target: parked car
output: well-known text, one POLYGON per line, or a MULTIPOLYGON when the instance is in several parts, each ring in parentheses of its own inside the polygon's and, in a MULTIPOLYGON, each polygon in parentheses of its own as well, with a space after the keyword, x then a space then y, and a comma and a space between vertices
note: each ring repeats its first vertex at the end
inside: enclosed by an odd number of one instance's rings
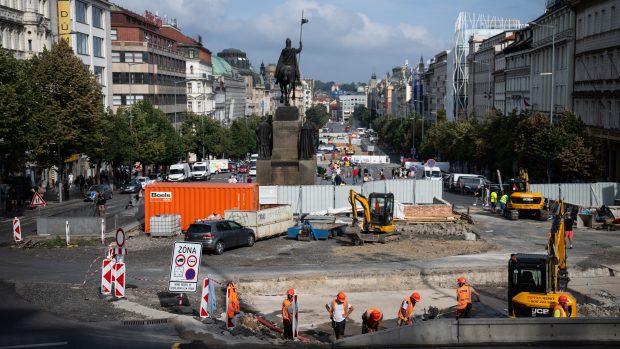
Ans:
POLYGON ((242 165, 241 163, 237 169, 237 173, 240 174, 248 174, 249 172, 249 168, 248 164, 244 163, 242 165))
POLYGON ((124 181, 122 185, 120 187, 120 192, 121 194, 130 193, 135 193, 139 191, 142 187, 142 186, 141 182, 137 179, 130 179, 125 181, 124 181))
POLYGON ((228 165, 228 169, 230 173, 236 172, 238 167, 238 163, 229 161, 228 165))
POLYGON ((188 163, 179 163, 178 164, 174 164, 170 166, 170 170, 167 179, 172 182, 185 182, 190 180, 192 176, 191 170, 188 163))
POLYGON ((253 246, 255 242, 255 235, 253 230, 245 227, 231 220, 207 220, 203 221, 198 221, 190 225, 185 235, 185 241, 202 243, 203 251, 211 251, 218 255, 222 254, 226 248, 242 246, 253 246))
POLYGON ((146 185, 151 183, 155 181, 147 177, 136 177, 135 179, 139 181, 143 190, 146 186, 146 185))
POLYGON ((93 201, 93 196, 92 192, 93 193, 103 192, 103 195, 106 200, 111 200, 113 195, 112 189, 110 185, 106 184, 96 184, 98 185, 93 185, 86 191, 84 201, 93 201))

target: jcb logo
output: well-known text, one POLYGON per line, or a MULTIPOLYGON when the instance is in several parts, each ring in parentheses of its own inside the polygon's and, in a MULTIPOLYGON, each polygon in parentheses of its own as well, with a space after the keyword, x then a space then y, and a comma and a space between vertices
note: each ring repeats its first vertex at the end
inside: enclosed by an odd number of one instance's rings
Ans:
POLYGON ((549 309, 543 308, 532 308, 532 316, 536 317, 537 316, 548 316, 549 314, 549 309))

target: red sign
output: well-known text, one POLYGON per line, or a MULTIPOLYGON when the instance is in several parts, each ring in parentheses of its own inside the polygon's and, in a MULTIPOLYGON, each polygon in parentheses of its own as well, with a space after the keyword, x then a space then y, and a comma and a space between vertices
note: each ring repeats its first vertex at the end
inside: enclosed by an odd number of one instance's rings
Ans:
POLYGON ((46 203, 38 192, 35 192, 31 201, 30 207, 35 207, 46 206, 46 203))
POLYGON ((118 246, 119 247, 123 247, 124 244, 126 240, 124 231, 122 228, 118 228, 116 232, 116 242, 118 246))

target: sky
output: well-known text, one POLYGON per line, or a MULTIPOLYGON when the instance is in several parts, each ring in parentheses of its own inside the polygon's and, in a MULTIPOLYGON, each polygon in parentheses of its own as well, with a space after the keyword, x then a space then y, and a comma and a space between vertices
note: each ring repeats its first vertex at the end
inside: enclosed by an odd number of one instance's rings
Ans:
POLYGON ((544 13, 545 0, 520 0, 516 1, 498 0, 158 0, 115 0, 116 4, 140 14, 147 10, 169 18, 176 18, 178 26, 184 34, 193 37, 202 36, 204 46, 215 54, 227 48, 237 48, 247 53, 252 65, 258 69, 261 63, 276 63, 286 38, 290 37, 295 47, 299 47, 301 12, 310 21, 303 26, 303 48, 300 59, 300 69, 303 78, 342 82, 367 82, 374 71, 379 79, 396 66, 401 66, 407 59, 410 65, 417 64, 422 56, 427 61, 441 51, 449 48, 452 40, 456 18, 461 11, 498 17, 518 19, 525 24, 544 13))

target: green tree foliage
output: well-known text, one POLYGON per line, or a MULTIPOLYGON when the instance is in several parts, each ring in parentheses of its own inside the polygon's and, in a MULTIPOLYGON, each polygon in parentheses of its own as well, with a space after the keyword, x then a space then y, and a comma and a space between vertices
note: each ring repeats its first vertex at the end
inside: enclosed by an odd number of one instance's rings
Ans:
POLYGON ((306 118, 309 118, 317 127, 322 128, 326 124, 329 119, 329 114, 326 109, 325 106, 316 104, 305 110, 307 111, 305 112, 306 118))
POLYGON ((370 110, 369 112, 368 108, 363 105, 356 105, 354 109, 353 116, 354 119, 358 121, 358 125, 360 125, 360 127, 364 127, 369 128, 371 123, 370 116, 371 118, 370 110))
POLYGON ((140 162, 145 165, 168 165, 182 160, 183 156, 183 146, 181 138, 176 131, 164 113, 155 107, 147 101, 141 101, 134 105, 132 110, 133 118, 133 126, 131 132, 134 140, 133 147, 135 151, 133 159, 140 162))

